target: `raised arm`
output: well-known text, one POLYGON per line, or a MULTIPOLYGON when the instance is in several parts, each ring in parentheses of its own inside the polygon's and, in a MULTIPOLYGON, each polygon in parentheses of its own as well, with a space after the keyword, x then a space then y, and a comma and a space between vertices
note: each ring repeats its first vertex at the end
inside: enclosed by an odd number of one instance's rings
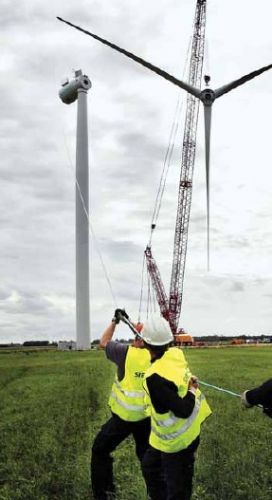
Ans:
POLYGON ((100 346, 101 348, 105 348, 107 345, 112 339, 116 326, 116 322, 114 318, 110 324, 106 329, 103 334, 100 341, 100 346))

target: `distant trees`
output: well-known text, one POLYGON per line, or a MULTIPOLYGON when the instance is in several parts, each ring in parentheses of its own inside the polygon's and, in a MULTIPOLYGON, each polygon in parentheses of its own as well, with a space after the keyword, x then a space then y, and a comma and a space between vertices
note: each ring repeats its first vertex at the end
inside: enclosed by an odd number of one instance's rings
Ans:
POLYGON ((40 340, 42 341, 36 340, 29 340, 31 341, 26 341, 21 345, 26 346, 47 346, 49 345, 49 341, 45 340, 40 340))
POLYGON ((46 347, 57 346, 57 342, 51 342, 47 340, 40 340, 42 341, 36 340, 29 340, 31 341, 26 341, 21 344, 22 343, 12 343, 14 342, 8 343, 2 343, 0 344, 0 348, 6 348, 24 347, 46 347))
MULTIPOLYGON (((133 339, 132 338, 128 339, 123 339, 124 338, 120 339, 114 339, 114 341, 121 343, 131 344, 133 341, 133 339)), ((96 339, 91 342, 91 346, 95 346, 99 345, 100 341, 100 339, 96 339)))
POLYGON ((261 342, 267 342, 267 339, 270 339, 270 342, 272 342, 272 335, 268 334, 269 335, 249 335, 241 334, 239 335, 226 336, 224 335, 210 335, 196 336, 194 337, 196 341, 202 341, 212 343, 226 342, 230 342, 235 339, 236 340, 240 340, 246 342, 246 340, 253 340, 261 342))

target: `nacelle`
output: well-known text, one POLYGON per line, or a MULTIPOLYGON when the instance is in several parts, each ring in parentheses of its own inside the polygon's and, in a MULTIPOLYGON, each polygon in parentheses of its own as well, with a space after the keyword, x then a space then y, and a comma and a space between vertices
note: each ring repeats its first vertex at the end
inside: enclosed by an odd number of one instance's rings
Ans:
POLYGON ((78 94, 79 89, 89 90, 91 87, 91 82, 88 76, 82 74, 82 70, 76 70, 75 73, 75 78, 70 81, 67 78, 62 85, 61 89, 59 91, 59 96, 62 101, 66 104, 70 104, 77 100, 78 94))

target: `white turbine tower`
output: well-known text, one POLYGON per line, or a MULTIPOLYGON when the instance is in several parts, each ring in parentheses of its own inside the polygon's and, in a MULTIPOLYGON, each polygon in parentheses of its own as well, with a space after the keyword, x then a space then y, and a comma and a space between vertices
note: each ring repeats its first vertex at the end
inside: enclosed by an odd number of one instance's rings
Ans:
POLYGON ((68 78, 63 84, 59 92, 60 99, 66 104, 70 104, 78 100, 77 117, 77 134, 76 157, 76 344, 78 350, 85 350, 90 348, 90 322, 89 299, 89 177, 88 154, 88 130, 87 107, 87 93, 91 86, 91 82, 88 76, 82 74, 82 70, 77 70, 73 79, 69 82, 68 78))

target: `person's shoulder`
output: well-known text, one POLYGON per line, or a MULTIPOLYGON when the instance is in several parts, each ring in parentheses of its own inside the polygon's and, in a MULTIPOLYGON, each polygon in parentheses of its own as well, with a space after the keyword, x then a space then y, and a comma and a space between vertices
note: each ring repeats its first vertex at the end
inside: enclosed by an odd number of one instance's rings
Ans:
POLYGON ((109 359, 112 355, 119 354, 126 354, 128 349, 128 345, 119 342, 113 341, 109 341, 105 349, 106 354, 109 359))
POLYGON ((153 373, 148 376, 147 379, 147 384, 154 387, 154 386, 159 387, 166 386, 170 388, 176 388, 175 384, 171 381, 168 380, 157 373, 153 373))

